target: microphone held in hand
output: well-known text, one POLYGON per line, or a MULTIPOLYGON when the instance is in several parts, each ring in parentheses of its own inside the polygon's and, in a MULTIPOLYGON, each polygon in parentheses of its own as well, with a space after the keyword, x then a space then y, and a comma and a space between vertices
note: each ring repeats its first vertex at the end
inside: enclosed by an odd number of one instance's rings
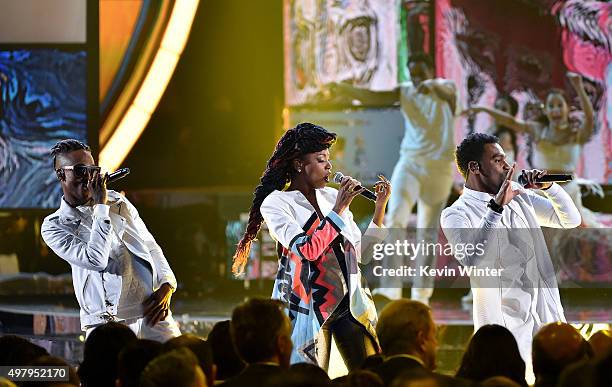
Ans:
MULTIPOLYGON (((573 175, 569 174, 548 174, 541 177, 537 177, 534 181, 534 183, 542 183, 557 182, 557 183, 561 182, 565 182, 573 180, 573 175)), ((523 175, 518 176, 518 183, 524 186, 528 184, 527 178, 523 175)))
MULTIPOLYGON (((371 191, 367 189, 365 189, 359 194, 366 198, 372 201, 376 201, 376 194, 371 191)), ((339 185, 344 177, 343 173, 340 172, 336 172, 333 178, 333 181, 339 185)), ((362 186, 358 186, 357 185, 356 190, 358 190, 362 188, 362 186)))
POLYGON ((129 174, 131 169, 127 168, 122 168, 113 172, 108 175, 107 184, 112 183, 123 178, 129 174))

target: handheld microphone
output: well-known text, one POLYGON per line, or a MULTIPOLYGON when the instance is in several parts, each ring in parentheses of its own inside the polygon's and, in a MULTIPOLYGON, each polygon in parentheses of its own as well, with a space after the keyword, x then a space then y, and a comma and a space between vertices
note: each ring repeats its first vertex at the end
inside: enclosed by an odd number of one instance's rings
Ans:
POLYGON ((111 183, 123 178, 129 174, 131 169, 127 168, 121 168, 109 174, 106 183, 111 183))
MULTIPOLYGON (((565 182, 573 180, 573 175, 569 174, 548 174, 541 177, 536 178, 533 183, 563 182, 565 182)), ((518 181, 523 187, 529 183, 523 174, 518 177, 518 181)))
MULTIPOLYGON (((372 201, 376 201, 376 195, 371 191, 367 189, 365 189, 359 194, 366 198, 372 201)), ((333 181, 339 185, 344 177, 343 173, 339 172, 336 172, 333 178, 333 181)), ((362 186, 360 185, 356 187, 356 191, 362 188, 362 186)))

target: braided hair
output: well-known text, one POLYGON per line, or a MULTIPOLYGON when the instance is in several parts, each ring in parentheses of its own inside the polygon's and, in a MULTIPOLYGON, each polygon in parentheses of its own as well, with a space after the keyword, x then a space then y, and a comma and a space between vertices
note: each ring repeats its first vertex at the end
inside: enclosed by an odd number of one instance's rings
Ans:
POLYGON ((256 238, 263 222, 263 218, 260 212, 261 204, 268 195, 275 190, 283 190, 290 182, 293 174, 292 161, 306 154, 321 151, 328 148, 335 142, 336 134, 332 133, 321 127, 311 123, 301 123, 289 130, 280 138, 260 180, 260 184, 256 187, 245 233, 237 245, 237 249, 233 259, 232 271, 235 276, 243 274, 249 255, 252 241, 256 238))
POLYGON ((54 170, 57 168, 56 163, 57 156, 69 153, 78 150, 82 150, 91 151, 89 146, 82 142, 78 140, 72 139, 65 139, 59 141, 51 148, 50 153, 52 157, 53 166, 54 170))

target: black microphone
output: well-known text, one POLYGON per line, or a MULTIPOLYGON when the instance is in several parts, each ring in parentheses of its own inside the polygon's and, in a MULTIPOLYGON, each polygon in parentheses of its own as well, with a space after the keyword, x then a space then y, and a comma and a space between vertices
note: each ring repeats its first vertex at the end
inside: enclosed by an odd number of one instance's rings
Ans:
MULTIPOLYGON (((376 201, 376 195, 371 191, 367 189, 365 189, 359 194, 366 198, 372 201, 376 201)), ((340 184, 344 176, 341 172, 336 172, 333 178, 333 181, 338 184, 340 184)), ((356 187, 356 191, 362 188, 364 188, 360 185, 356 187)))
POLYGON ((131 169, 127 168, 121 168, 110 174, 109 174, 106 183, 111 183, 123 178, 129 174, 131 169))
MULTIPOLYGON (((562 182, 573 181, 573 175, 569 174, 548 174, 541 177, 535 178, 534 183, 562 182)), ((528 182, 525 176, 521 174, 518 178, 518 183, 524 186, 528 184, 528 182)))

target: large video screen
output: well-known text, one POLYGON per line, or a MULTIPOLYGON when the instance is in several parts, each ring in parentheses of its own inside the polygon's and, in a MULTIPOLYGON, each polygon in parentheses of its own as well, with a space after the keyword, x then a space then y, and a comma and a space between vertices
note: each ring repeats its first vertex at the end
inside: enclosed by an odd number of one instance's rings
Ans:
MULTIPOLYGON (((400 9, 400 0, 350 0, 327 2, 311 0, 284 0, 285 89, 286 105, 297 106, 325 104, 336 90, 333 86, 338 83, 345 83, 355 88, 376 92, 390 91, 397 87, 398 73, 398 41, 400 37, 400 30, 397 25, 400 9)), ((366 97, 362 104, 369 105, 370 101, 366 97)))
MULTIPOLYGON (((581 74, 595 111, 595 130, 589 142, 583 146, 576 175, 604 184, 612 184, 612 135, 611 131, 612 109, 612 2, 583 0, 518 2, 513 0, 480 1, 462 0, 437 0, 435 4, 436 63, 438 76, 453 79, 460 89, 461 103, 464 107, 479 105, 492 106, 498 93, 511 94, 519 103, 518 117, 524 117, 526 106, 530 103, 540 104, 550 88, 560 88, 564 90, 573 109, 579 107, 578 99, 566 77, 568 71, 581 74)), ((467 133, 484 131, 492 124, 489 116, 481 114, 467 121, 458 119, 455 138, 460 141, 467 133)), ((533 154, 530 139, 519 135, 519 153, 516 157, 519 169, 530 167, 533 154)), ((571 111, 572 115, 580 120, 580 111, 571 111)))
POLYGON ((48 151, 59 139, 72 138, 87 142, 87 55, 85 50, 74 50, 50 48, 16 49, 0 49, 0 208, 57 208, 61 197, 61 190, 53 170, 48 151))

